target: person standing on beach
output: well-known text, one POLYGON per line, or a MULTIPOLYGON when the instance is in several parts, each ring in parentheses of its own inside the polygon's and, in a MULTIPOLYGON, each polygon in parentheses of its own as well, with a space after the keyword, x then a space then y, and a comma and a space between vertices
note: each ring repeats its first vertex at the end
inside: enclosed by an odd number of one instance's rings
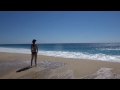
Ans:
POLYGON ((32 67, 33 59, 34 57, 35 59, 35 66, 37 66, 37 59, 38 47, 35 43, 36 43, 36 40, 34 38, 32 42, 34 44, 31 44, 31 65, 32 67))

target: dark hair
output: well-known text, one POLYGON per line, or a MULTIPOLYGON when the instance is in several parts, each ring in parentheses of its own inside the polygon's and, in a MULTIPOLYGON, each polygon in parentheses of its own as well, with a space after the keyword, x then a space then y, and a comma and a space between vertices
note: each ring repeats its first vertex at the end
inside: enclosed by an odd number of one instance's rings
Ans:
POLYGON ((37 40, 33 39, 32 43, 35 43, 36 41, 37 40))

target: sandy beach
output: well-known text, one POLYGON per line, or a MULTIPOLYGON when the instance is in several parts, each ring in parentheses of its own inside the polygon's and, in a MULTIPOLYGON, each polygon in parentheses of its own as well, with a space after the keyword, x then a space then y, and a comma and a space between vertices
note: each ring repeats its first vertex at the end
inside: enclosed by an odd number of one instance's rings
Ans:
POLYGON ((47 56, 39 55, 38 54, 37 67, 34 66, 35 64, 33 63, 33 67, 30 67, 31 56, 30 54, 26 54, 8 53, 0 52, 0 79, 120 79, 120 63, 114 62, 101 61, 91 60, 76 59, 68 58, 63 58, 47 56))

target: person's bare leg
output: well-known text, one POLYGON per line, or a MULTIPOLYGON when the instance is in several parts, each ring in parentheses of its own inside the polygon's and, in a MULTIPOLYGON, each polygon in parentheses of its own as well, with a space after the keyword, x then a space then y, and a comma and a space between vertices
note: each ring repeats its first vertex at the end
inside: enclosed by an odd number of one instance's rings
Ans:
POLYGON ((33 57, 33 53, 31 56, 31 65, 32 67, 33 57))
POLYGON ((35 66, 37 66, 37 52, 35 55, 35 66))

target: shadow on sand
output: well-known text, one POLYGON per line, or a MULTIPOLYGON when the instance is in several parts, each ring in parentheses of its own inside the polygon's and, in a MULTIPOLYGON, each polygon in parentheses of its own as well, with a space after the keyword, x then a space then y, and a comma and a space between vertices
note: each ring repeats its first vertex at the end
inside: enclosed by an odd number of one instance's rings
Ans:
POLYGON ((33 67, 29 66, 24 68, 23 68, 15 72, 19 72, 27 70, 33 67))

